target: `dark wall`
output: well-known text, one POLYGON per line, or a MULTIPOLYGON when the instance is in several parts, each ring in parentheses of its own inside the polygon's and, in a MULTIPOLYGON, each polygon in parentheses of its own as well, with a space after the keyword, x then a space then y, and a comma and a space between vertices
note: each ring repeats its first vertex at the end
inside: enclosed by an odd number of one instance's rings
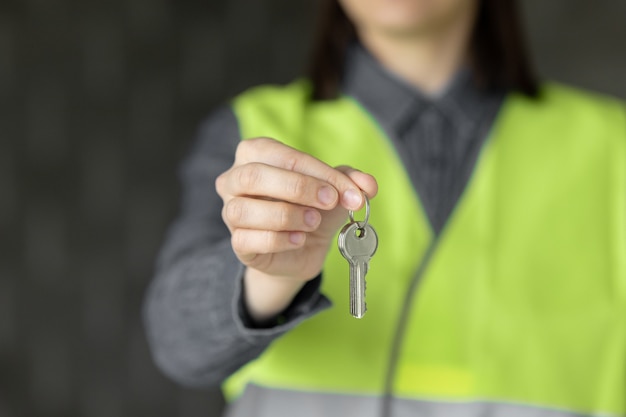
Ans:
MULTIPOLYGON (((288 81, 304 67, 314 0, 1 0, 0 13, 0 417, 19 416, 217 416, 221 399, 216 392, 200 392, 180 389, 160 375, 150 360, 139 315, 143 292, 151 276, 154 257, 167 225, 176 212, 178 187, 174 170, 200 119, 216 105, 244 88, 258 83, 288 81)), ((626 2, 619 0, 525 0, 525 13, 538 66, 545 75, 626 98, 626 24, 626 2)))
POLYGON ((599 0, 595 1, 573 0, 521 0, 525 13, 525 22, 536 63, 541 75, 561 81, 626 98, 626 2, 622 0, 599 0))

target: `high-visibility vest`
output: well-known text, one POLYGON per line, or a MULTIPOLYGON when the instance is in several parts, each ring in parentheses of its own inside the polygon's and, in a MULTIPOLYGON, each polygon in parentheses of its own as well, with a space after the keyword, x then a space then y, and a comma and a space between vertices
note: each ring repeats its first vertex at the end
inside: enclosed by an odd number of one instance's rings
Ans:
POLYGON ((418 195, 392 143, 371 115, 352 98, 344 96, 332 101, 310 102, 310 84, 304 79, 283 87, 265 86, 247 91, 232 102, 243 138, 269 136, 308 153, 333 166, 347 164, 376 176, 380 193, 371 202, 371 223, 378 233, 379 247, 367 274, 367 314, 359 321, 349 315, 348 264, 333 245, 323 268, 322 292, 332 300, 334 306, 306 321, 272 343, 263 354, 230 377, 223 386, 228 400, 239 399, 260 415, 349 415, 345 410, 359 409, 359 416, 377 416, 382 406, 393 411, 392 415, 510 415, 521 416, 626 415, 626 116, 620 101, 555 84, 545 84, 537 101, 515 93, 509 94, 481 150, 469 181, 441 233, 435 237, 418 195), (303 404, 322 408, 309 414, 288 409, 303 404))

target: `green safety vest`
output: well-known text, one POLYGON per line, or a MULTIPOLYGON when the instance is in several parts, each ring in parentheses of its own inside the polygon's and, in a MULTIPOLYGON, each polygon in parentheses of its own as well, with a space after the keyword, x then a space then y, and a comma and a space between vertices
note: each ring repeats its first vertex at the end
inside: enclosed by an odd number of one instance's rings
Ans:
POLYGON ((432 415, 450 415, 451 410, 482 406, 474 415, 497 415, 512 406, 519 415, 599 415, 626 416, 626 119, 621 102, 553 84, 544 85, 540 101, 510 93, 481 151, 472 174, 441 234, 435 238, 419 197, 392 143, 373 118, 353 99, 345 96, 333 101, 310 102, 310 83, 301 80, 284 87, 263 86, 244 93, 232 102, 243 138, 270 136, 335 166, 347 164, 376 176, 380 193, 371 203, 371 223, 378 232, 379 246, 367 273, 367 313, 361 321, 348 315, 348 265, 334 245, 329 252, 323 271, 322 291, 334 304, 272 343, 266 351, 227 380, 223 388, 228 399, 239 397, 248 383, 265 393, 282 392, 282 398, 350 398, 353 403, 384 398, 402 405, 411 416, 411 404, 426 404, 432 415))

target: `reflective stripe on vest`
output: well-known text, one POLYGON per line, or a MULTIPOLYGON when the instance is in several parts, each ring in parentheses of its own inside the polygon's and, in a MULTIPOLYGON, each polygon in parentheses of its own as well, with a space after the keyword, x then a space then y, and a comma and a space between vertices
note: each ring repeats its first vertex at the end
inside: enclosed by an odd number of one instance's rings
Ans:
POLYGON ((266 388, 254 385, 248 385, 240 399, 229 408, 226 417, 247 417, 251 416, 262 417, 290 416, 305 417, 395 417, 477 417, 496 416, 519 417, 591 417, 593 416, 559 410, 520 405, 480 401, 462 402, 429 401, 398 398, 389 398, 388 401, 380 397, 318 393, 266 388))
POLYGON ((402 398, 525 404, 586 414, 626 415, 626 123, 622 104, 555 85, 545 86, 540 102, 513 95, 508 98, 480 154, 470 180, 439 237, 435 240, 419 199, 392 144, 368 114, 351 98, 309 103, 307 82, 298 82, 284 88, 264 87, 252 90, 233 101, 243 138, 268 135, 309 153, 332 165, 348 164, 373 174, 379 182, 379 194, 372 202, 371 221, 378 233, 380 245, 368 272, 368 314, 360 321, 348 315, 348 266, 337 250, 331 249, 325 265, 322 291, 332 300, 334 306, 303 323, 276 341, 259 357, 231 377, 224 386, 228 399, 238 396, 249 381, 262 386, 307 391, 380 396, 387 392, 402 398))

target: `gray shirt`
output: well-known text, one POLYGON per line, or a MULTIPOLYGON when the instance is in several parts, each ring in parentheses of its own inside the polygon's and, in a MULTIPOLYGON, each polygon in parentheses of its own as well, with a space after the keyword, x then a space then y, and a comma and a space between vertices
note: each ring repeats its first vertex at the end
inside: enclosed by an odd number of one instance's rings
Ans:
MULTIPOLYGON (((181 166, 180 174, 183 190, 180 213, 168 232, 157 261, 155 277, 146 295, 144 315, 148 338, 156 363, 166 374, 183 385, 198 387, 215 386, 247 362, 257 357, 275 339, 321 310, 330 306, 330 302, 319 290, 322 275, 308 282, 274 324, 263 328, 253 326, 247 315, 241 296, 244 267, 235 256, 230 245, 230 235, 221 218, 222 201, 216 193, 214 185, 216 177, 232 165, 240 136, 235 115, 230 107, 223 107, 214 112, 202 125, 193 146, 181 166)), ((460 71, 447 88, 436 97, 428 97, 386 70, 363 48, 356 44, 347 55, 342 92, 355 98, 378 122, 395 145, 429 218, 434 234, 440 233, 471 175, 479 150, 491 127, 504 97, 504 92, 484 91, 474 85, 469 71, 460 71)))

